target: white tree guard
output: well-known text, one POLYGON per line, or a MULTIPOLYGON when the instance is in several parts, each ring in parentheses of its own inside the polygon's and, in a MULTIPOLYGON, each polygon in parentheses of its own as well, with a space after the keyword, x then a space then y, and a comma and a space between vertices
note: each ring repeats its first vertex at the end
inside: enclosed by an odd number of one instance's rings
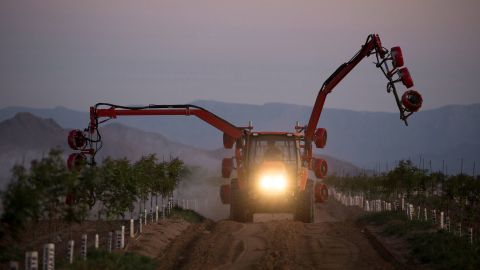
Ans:
POLYGON ((87 236, 88 238, 87 234, 83 234, 81 240, 81 250, 80 254, 82 259, 83 260, 85 261, 87 257, 87 239, 88 241, 87 236))
POLYGON ((113 232, 109 232, 108 237, 108 247, 107 245, 108 252, 111 252, 113 247, 113 232))
POLYGON ((95 234, 95 244, 94 245, 95 249, 98 249, 99 247, 99 234, 95 234))
POLYGON ((39 268, 38 252, 36 251, 30 251, 25 253, 25 269, 28 270, 38 270, 39 268))
POLYGON ((134 238, 135 234, 134 229, 134 220, 132 219, 130 219, 130 238, 134 238))
POLYGON ((49 244, 45 244, 43 248, 43 270, 54 270, 55 268, 55 244, 53 243, 47 243, 49 244))
POLYGON ((444 213, 442 210, 440 213, 440 229, 444 229, 444 213))
POLYGON ((75 244, 74 240, 70 240, 68 241, 67 254, 67 261, 70 263, 68 264, 73 264, 74 256, 74 242, 75 244))

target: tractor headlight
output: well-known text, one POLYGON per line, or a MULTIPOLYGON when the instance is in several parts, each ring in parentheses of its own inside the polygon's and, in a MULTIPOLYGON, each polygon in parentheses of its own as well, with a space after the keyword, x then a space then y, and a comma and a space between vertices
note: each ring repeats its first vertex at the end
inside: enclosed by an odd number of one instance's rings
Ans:
POLYGON ((259 186, 262 191, 267 192, 282 192, 286 190, 287 184, 287 179, 286 175, 279 173, 277 174, 264 174, 260 176, 259 186))

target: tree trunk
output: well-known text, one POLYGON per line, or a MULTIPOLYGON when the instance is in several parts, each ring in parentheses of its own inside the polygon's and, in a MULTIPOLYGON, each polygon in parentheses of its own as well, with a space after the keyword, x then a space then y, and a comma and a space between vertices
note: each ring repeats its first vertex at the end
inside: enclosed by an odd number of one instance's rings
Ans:
POLYGON ((139 213, 139 217, 141 217, 142 212, 141 203, 141 199, 139 199, 138 202, 139 213))
POLYGON ((149 209, 153 209, 153 195, 154 194, 150 193, 150 206, 151 208, 149 209))

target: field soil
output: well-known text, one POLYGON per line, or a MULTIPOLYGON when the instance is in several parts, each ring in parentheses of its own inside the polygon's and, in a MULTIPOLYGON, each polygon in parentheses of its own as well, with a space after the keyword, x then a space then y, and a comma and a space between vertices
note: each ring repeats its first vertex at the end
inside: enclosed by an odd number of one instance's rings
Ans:
POLYGON ((176 224, 147 226, 145 233, 141 238, 131 242, 129 248, 143 255, 158 259, 160 269, 318 269, 396 269, 387 259, 379 253, 360 227, 355 223, 361 211, 352 211, 334 202, 324 204, 317 204, 315 222, 310 224, 287 220, 280 220, 255 223, 241 223, 225 220, 217 222, 207 221, 201 223, 188 225, 180 221, 176 224))

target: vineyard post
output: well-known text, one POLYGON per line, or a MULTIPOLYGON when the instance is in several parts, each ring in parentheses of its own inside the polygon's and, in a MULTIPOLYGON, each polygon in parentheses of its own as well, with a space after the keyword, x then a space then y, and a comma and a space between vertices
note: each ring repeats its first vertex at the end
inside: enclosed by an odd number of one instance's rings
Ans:
POLYGON ((139 234, 143 233, 142 232, 142 219, 140 215, 139 220, 139 234))
POLYGON ((29 251, 31 252, 26 252, 25 257, 25 269, 28 270, 38 270, 38 252, 36 251, 29 251))
POLYGON ((420 206, 417 206, 417 219, 420 220, 421 218, 421 210, 420 206))
POLYGON ((96 232, 95 237, 94 248, 97 249, 99 248, 99 234, 97 233, 96 232))
POLYGON ((85 261, 87 257, 87 234, 83 234, 81 238, 81 258, 85 261))
POLYGON ((148 210, 144 209, 144 225, 147 225, 147 211, 148 210))
POLYGON ((121 248, 122 236, 122 231, 120 230, 116 230, 115 233, 115 249, 121 249, 122 247, 121 248))
POLYGON ((108 235, 108 252, 111 252, 112 251, 113 239, 113 232, 110 231, 108 235))
POLYGON ((121 243, 120 247, 122 250, 125 246, 125 227, 123 224, 121 227, 121 243))
POLYGON ((424 221, 428 221, 428 219, 427 208, 424 208, 424 221))
POLYGON ((67 257, 67 261, 70 263, 68 264, 73 264, 74 252, 74 240, 69 240, 68 242, 67 257))
POLYGON ((132 219, 130 219, 130 238, 134 238, 135 233, 134 232, 134 220, 132 219))
POLYGON ((160 206, 156 205, 155 212, 155 223, 158 223, 159 215, 159 207, 160 206))
POLYGON ((55 266, 55 244, 53 243, 48 243, 44 245, 43 252, 43 269, 46 270, 54 270, 55 266))
POLYGON ((440 229, 442 229, 443 231, 444 227, 444 213, 442 210, 440 213, 440 229))

